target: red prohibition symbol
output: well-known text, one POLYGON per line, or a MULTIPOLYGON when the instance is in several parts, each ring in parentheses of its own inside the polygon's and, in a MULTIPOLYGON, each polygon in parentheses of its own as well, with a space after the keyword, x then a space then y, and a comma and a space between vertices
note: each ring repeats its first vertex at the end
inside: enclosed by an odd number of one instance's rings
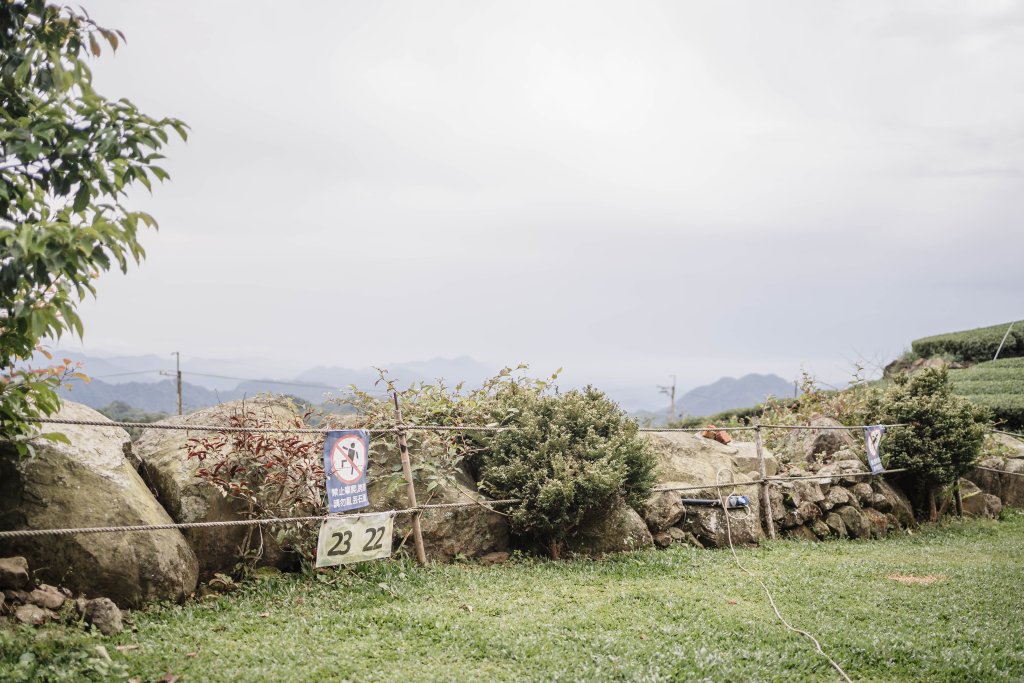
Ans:
POLYGON ((334 445, 331 452, 332 476, 336 477, 345 484, 353 484, 361 478, 365 469, 367 460, 365 444, 362 439, 355 436, 347 436, 338 440, 334 445))

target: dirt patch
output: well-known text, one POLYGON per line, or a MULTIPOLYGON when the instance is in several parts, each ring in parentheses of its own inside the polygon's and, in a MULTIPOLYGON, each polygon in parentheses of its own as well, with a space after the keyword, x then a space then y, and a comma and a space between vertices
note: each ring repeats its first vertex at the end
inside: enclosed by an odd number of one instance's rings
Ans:
POLYGON ((890 580, 907 585, 928 585, 938 581, 943 581, 946 577, 943 575, 925 575, 921 576, 898 574, 891 574, 886 577, 890 580))

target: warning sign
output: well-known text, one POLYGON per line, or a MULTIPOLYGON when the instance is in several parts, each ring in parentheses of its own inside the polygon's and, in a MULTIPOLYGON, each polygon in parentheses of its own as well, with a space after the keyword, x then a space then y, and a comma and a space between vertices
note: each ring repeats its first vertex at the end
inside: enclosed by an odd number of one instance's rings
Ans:
POLYGON ((872 473, 878 474, 884 471, 884 467, 881 461, 880 454, 880 445, 881 439, 885 431, 885 426, 881 425, 874 425, 864 427, 866 446, 866 452, 869 465, 872 473))
POLYGON ((328 499, 328 512, 333 513, 356 509, 368 506, 366 479, 366 471, 368 463, 369 435, 365 430, 340 430, 328 432, 325 442, 323 455, 328 499))

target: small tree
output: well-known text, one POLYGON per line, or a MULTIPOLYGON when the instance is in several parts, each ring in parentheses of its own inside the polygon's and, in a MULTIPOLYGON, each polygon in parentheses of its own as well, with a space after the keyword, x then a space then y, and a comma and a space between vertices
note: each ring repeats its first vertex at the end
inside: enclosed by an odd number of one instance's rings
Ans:
POLYGON ((17 362, 29 360, 44 338, 56 339, 68 331, 81 335, 84 329, 75 308, 87 294, 96 294, 92 280, 115 264, 122 270, 145 254, 137 238, 140 226, 156 227, 152 216, 123 206, 127 191, 135 182, 151 189, 152 179, 165 180, 169 175, 155 163, 162 157, 157 152, 168 140, 168 129, 186 138, 185 124, 173 118, 154 119, 142 113, 127 99, 107 100, 94 90, 86 57, 101 55, 101 40, 116 51, 124 34, 100 27, 85 14, 37 0, 7 0, 0 4, 0 436, 13 442, 22 455, 32 452, 29 440, 37 431, 31 419, 57 411, 59 404, 56 390, 71 369, 66 366, 32 371, 14 368, 17 362))
POLYGON ((479 455, 480 489, 497 498, 518 498, 524 501, 509 510, 512 531, 540 542, 554 558, 558 558, 566 540, 574 534, 587 519, 624 501, 635 507, 643 506, 654 483, 655 456, 649 446, 639 438, 637 422, 625 416, 619 408, 602 393, 592 388, 552 396, 526 390, 512 384, 496 397, 496 416, 502 425, 516 428, 496 433, 479 455))
POLYGON ((969 470, 981 451, 989 416, 987 410, 953 394, 950 388, 947 371, 943 369, 925 369, 911 376, 901 375, 894 378, 894 383, 870 408, 877 422, 892 424, 908 423, 909 426, 892 428, 886 432, 884 450, 889 468, 909 468, 917 477, 926 500, 930 521, 937 520, 936 495, 941 486, 953 484, 969 470))

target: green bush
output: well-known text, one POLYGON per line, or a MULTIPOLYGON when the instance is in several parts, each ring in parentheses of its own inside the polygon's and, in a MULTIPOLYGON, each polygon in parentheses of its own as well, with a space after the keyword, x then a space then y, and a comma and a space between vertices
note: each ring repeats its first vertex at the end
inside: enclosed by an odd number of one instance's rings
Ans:
MULTIPOLYGON (((626 416, 618 406, 594 388, 557 394, 554 376, 541 381, 520 375, 526 366, 504 369, 477 389, 449 388, 441 380, 434 384, 419 383, 399 392, 404 424, 514 427, 506 431, 409 431, 408 438, 414 477, 429 493, 439 486, 452 483, 459 471, 468 474, 483 492, 497 499, 520 498, 524 502, 506 509, 513 532, 557 557, 566 541, 586 521, 594 521, 621 501, 640 509, 654 484, 655 455, 639 435, 637 422, 626 416)), ((402 473, 396 457, 395 434, 386 433, 373 436, 368 477, 388 479, 390 486, 402 486, 402 473)), ((344 403, 355 408, 362 425, 379 427, 394 424, 394 405, 378 396, 353 389, 344 403)))
MULTIPOLYGON (((1011 322, 994 326, 933 336, 912 341, 912 350, 918 357, 929 358, 934 356, 949 355, 961 361, 976 362, 988 361, 993 358, 1011 322)), ((1008 336, 1000 354, 1000 358, 1024 357, 1024 321, 1017 321, 1008 336)))
POLYGON ((870 409, 875 422, 887 424, 906 424, 910 426, 889 428, 884 439, 883 454, 889 468, 906 468, 912 472, 926 497, 930 518, 936 518, 935 495, 939 487, 953 483, 969 470, 981 451, 987 429, 988 410, 952 393, 946 369, 927 369, 910 376, 902 375, 895 377, 893 383, 883 395, 871 402, 870 409))
POLYGON ((564 542, 593 516, 610 510, 622 500, 637 509, 644 504, 654 483, 655 456, 649 446, 639 438, 637 422, 626 417, 618 407, 602 393, 590 387, 553 396, 511 386, 496 396, 494 415, 502 424, 516 429, 496 433, 479 456, 480 488, 496 498, 519 498, 524 501, 508 511, 513 532, 542 544, 554 557, 558 557, 564 542))

